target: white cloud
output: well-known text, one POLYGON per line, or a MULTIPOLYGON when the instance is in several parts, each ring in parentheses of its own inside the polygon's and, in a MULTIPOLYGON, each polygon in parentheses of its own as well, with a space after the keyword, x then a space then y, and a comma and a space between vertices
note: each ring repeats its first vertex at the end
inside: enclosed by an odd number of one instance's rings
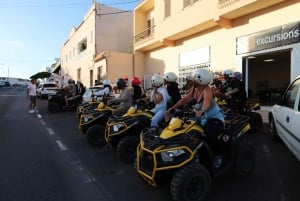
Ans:
POLYGON ((7 41, 6 44, 12 47, 19 48, 23 48, 25 45, 19 41, 15 40, 11 40, 13 41, 7 41))

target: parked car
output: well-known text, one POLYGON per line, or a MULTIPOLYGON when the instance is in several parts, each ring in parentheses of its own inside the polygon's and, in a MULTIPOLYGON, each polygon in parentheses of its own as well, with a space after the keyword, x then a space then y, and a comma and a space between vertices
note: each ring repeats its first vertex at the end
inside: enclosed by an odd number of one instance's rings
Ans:
MULTIPOLYGON (((102 101, 103 96, 97 95, 95 95, 95 94, 105 88, 104 87, 103 85, 96 85, 86 89, 85 93, 83 95, 83 103, 85 103, 91 100, 92 95, 97 96, 93 98, 100 101, 102 101)), ((110 99, 113 99, 118 97, 120 95, 115 93, 114 96, 111 96, 110 99)))
POLYGON ((269 118, 269 127, 271 135, 273 140, 277 141, 281 139, 300 162, 300 101, 300 74, 288 87, 281 98, 279 95, 279 100, 276 100, 269 113, 268 120, 269 118))
POLYGON ((45 98, 49 96, 49 95, 53 95, 56 94, 57 91, 59 87, 58 87, 57 83, 53 82, 49 83, 41 83, 38 85, 37 92, 37 96, 42 99, 43 98, 45 98))
POLYGON ((7 86, 7 87, 11 86, 10 82, 6 81, 0 81, 0 87, 2 87, 7 86))

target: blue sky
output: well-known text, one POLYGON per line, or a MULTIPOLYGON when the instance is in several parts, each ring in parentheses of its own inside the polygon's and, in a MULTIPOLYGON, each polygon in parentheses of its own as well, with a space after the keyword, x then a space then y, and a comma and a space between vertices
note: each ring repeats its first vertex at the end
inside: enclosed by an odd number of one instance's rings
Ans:
MULTIPOLYGON (((0 31, 0 77, 12 77, 28 79, 32 75, 38 72, 45 67, 49 67, 55 62, 55 58, 60 58, 60 49, 63 43, 67 40, 72 27, 76 27, 82 22, 83 18, 92 4, 93 0, 53 0, 49 1, 43 0, 0 0, 0 22, 1 26, 0 31)), ((142 0, 97 0, 98 3, 125 10, 132 10, 142 0)))

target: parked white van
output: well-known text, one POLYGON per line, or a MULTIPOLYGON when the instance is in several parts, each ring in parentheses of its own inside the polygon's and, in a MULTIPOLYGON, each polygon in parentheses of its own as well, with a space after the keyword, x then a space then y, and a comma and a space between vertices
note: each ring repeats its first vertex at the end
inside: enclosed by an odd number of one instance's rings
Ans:
POLYGON ((273 140, 281 139, 300 162, 300 74, 289 86, 281 98, 277 103, 278 104, 273 105, 269 113, 269 127, 273 140))

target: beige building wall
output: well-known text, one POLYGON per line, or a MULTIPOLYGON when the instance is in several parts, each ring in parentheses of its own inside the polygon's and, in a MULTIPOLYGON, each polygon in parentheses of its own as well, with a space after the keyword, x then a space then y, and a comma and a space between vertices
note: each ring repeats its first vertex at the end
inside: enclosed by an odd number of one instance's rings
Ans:
MULTIPOLYGON (((104 51, 114 51, 128 54, 132 54, 132 37, 133 33, 132 26, 133 26, 132 13, 128 12, 123 12, 122 10, 94 3, 89 10, 78 27, 73 27, 68 39, 61 47, 61 63, 62 75, 66 84, 69 78, 76 80, 79 79, 88 87, 93 85, 96 79, 99 81, 107 76, 110 80, 110 74, 100 74, 107 71, 99 71, 99 65, 95 65, 94 60, 97 56, 99 54, 104 51), (82 44, 85 46, 82 50, 82 44)), ((125 60, 126 65, 129 63, 125 60)), ((122 60, 118 61, 122 63, 122 60)))
POLYGON ((300 21, 300 16, 298 13, 300 9, 300 2, 295 0, 282 0, 278 1, 258 0, 228 1, 207 0, 197 1, 183 9, 183 0, 171 1, 171 15, 165 18, 164 1, 145 0, 135 8, 135 23, 134 27, 135 45, 135 61, 139 64, 139 68, 144 68, 144 74, 160 73, 164 74, 165 72, 172 71, 178 74, 179 56, 182 53, 205 47, 210 47, 210 69, 214 71, 221 71, 230 68, 234 70, 241 70, 242 61, 240 56, 236 56, 236 41, 237 37, 246 35, 289 23, 300 21), (154 15, 154 20, 153 33, 149 34, 145 29, 147 29, 146 23, 140 22, 154 15), (220 2, 225 2, 227 5, 221 5, 220 2))
POLYGON ((108 51, 104 51, 99 59, 96 60, 94 64, 95 68, 100 68, 102 73, 104 76, 103 75, 101 82, 105 79, 109 79, 110 80, 112 84, 116 84, 118 78, 123 78, 126 76, 130 79, 134 76, 133 71, 133 55, 131 54, 119 52, 108 51))

